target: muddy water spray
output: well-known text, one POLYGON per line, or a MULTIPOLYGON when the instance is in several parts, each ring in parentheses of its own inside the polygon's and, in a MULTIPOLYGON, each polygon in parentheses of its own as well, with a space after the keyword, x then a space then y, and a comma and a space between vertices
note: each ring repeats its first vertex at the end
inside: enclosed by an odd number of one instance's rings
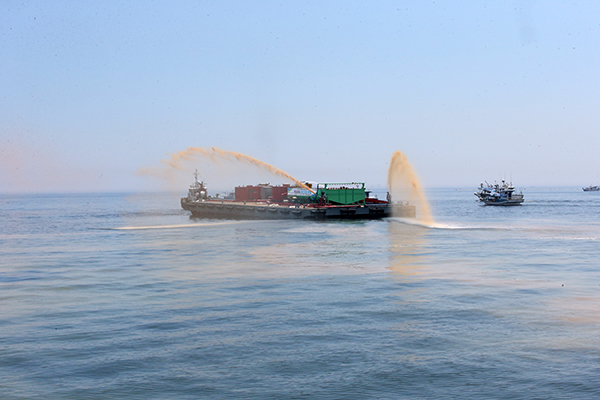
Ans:
POLYGON ((401 151, 396 151, 392 156, 388 172, 388 186, 392 195, 395 200, 406 200, 417 206, 417 219, 424 224, 433 224, 433 219, 430 212, 429 205, 419 180, 405 155, 401 151))
POLYGON ((239 153, 222 150, 214 147, 208 148, 191 147, 171 155, 171 159, 163 162, 172 167, 179 170, 184 170, 183 161, 194 161, 202 158, 207 159, 215 163, 222 161, 236 161, 250 165, 266 171, 274 175, 282 177, 292 181, 297 185, 301 187, 309 190, 314 193, 314 191, 307 186, 284 171, 264 162, 249 156, 239 153))

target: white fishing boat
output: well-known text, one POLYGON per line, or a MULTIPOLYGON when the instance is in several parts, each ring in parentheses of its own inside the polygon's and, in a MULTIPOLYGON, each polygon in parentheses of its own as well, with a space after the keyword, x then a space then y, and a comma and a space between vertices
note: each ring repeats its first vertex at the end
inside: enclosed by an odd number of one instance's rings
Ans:
POLYGON ((479 190, 474 193, 485 205, 504 206, 511 206, 520 205, 525 201, 522 192, 516 193, 513 185, 502 180, 502 184, 497 184, 491 185, 486 182, 487 186, 481 184, 479 190))
POLYGON ((479 188, 477 192, 473 194, 476 195, 480 201, 482 201, 490 195, 494 189, 494 186, 489 184, 486 180, 486 184, 485 187, 483 183, 481 183, 479 188))
POLYGON ((600 191, 600 186, 590 186, 582 188, 582 190, 586 192, 591 191, 600 191))

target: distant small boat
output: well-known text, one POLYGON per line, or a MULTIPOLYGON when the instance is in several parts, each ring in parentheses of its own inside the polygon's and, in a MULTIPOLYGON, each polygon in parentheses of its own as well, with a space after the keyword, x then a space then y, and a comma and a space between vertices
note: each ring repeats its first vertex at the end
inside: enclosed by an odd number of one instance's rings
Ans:
POLYGON ((600 191, 600 186, 588 186, 590 187, 586 187, 582 188, 584 192, 591 191, 600 191))

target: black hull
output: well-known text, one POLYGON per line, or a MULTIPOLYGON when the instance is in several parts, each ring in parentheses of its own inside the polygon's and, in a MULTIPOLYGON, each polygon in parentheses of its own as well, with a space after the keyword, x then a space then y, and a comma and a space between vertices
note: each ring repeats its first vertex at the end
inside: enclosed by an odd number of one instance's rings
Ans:
POLYGON ((246 220, 252 219, 263 220, 297 219, 312 220, 321 220, 336 219, 341 220, 380 219, 393 216, 412 218, 416 216, 415 206, 405 205, 375 204, 336 206, 315 206, 299 207, 277 206, 253 203, 249 204, 221 201, 223 202, 211 201, 189 202, 187 198, 181 198, 181 205, 183 209, 191 212, 194 217, 201 218, 231 219, 246 220))

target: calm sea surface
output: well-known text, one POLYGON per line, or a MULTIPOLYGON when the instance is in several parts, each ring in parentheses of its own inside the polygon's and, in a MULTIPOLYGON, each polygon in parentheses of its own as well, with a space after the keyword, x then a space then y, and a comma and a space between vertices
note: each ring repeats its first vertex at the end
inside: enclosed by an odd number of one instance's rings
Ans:
POLYGON ((176 194, 0 195, 0 399, 464 399, 600 399, 600 193, 585 193, 578 188, 527 189, 523 207, 485 207, 476 202, 472 190, 437 189, 428 192, 437 227, 425 227, 394 219, 362 222, 253 221, 193 220, 181 209, 176 194))

